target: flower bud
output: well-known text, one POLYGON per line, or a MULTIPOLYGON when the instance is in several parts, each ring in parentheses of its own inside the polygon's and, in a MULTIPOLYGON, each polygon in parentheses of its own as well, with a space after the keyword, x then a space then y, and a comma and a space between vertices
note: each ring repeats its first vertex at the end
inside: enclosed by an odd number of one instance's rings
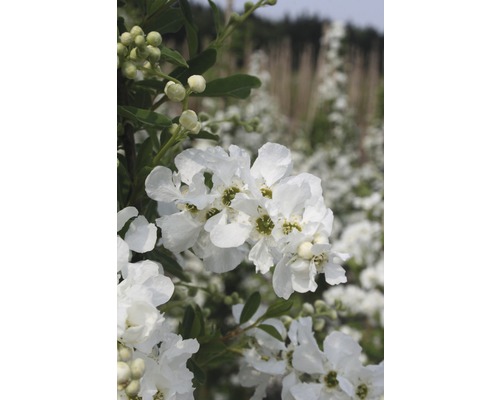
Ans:
POLYGON ((313 245, 312 244, 311 242, 304 242, 300 244, 297 250, 297 254, 300 255, 298 256, 304 259, 311 259, 313 256, 313 254, 311 250, 313 245))
MULTIPOLYGON (((185 98, 186 92, 185 87, 180 84, 176 83, 172 81, 168 81, 164 89, 165 94, 166 94, 169 99, 175 102, 180 102, 185 98)), ((182 122, 180 123, 184 126, 182 122)))
POLYGON ((158 47, 162 42, 162 38, 161 34, 155 31, 150 31, 152 32, 149 32, 146 38, 148 44, 152 46, 158 47))
POLYGON ((142 48, 146 47, 146 40, 144 36, 143 35, 139 35, 135 37, 134 42, 137 47, 142 48))
POLYGON ((204 91, 206 87, 206 80, 200 75, 193 75, 188 78, 188 84, 192 91, 198 93, 200 93, 204 91))
POLYGON ((199 132, 201 128, 201 124, 200 123, 195 112, 191 110, 185 110, 181 115, 179 119, 180 124, 186 129, 194 133, 198 133, 199 132))
POLYGON ((120 362, 117 362, 117 382, 118 384, 122 384, 130 380, 131 376, 131 370, 128 364, 122 361, 118 361, 120 362))
POLYGON ((129 79, 133 79, 136 77, 137 73, 137 69, 135 65, 133 63, 129 62, 125 62, 121 67, 123 75, 127 78, 129 79))
POLYGON ((326 311, 328 308, 326 304, 323 300, 319 299, 314 302, 314 307, 318 313, 326 311))
POLYGON ((253 2, 249 1, 247 1, 246 3, 245 1, 244 8, 245 12, 247 12, 254 6, 253 2))
POLYGON ((128 51, 126 46, 122 43, 118 42, 120 43, 117 43, 117 53, 118 55, 123 57, 126 56, 128 51))
POLYGON ((137 396, 140 390, 140 382, 137 380, 132 380, 127 386, 125 389, 125 393, 130 397, 134 397, 137 396))
POLYGON ((159 61, 161 56, 161 52, 159 48, 149 45, 147 47, 148 57, 150 61, 155 62, 159 61))
POLYGON ((291 317, 287 315, 284 315, 280 317, 281 322, 288 328, 292 322, 294 320, 291 317))
POLYGON ((131 375, 133 379, 140 379, 144 374, 146 368, 144 360, 141 358, 135 358, 130 364, 131 375))
POLYGON ((267 4, 273 6, 271 5, 276 5, 277 1, 278 0, 267 0, 267 4))
POLYGON ((132 352, 130 348, 122 346, 120 346, 120 348, 118 350, 118 355, 120 360, 126 362, 131 359, 132 355, 132 352))
POLYGON ((173 123, 172 124, 168 129, 169 133, 173 135, 177 130, 179 126, 179 124, 173 123))
POLYGON ((314 310, 313 306, 309 303, 304 303, 302 306, 302 314, 305 316, 312 315, 314 314, 314 310))
POLYGON ((313 326, 314 331, 321 331, 324 329, 325 325, 325 321, 323 318, 319 318, 315 320, 313 326))
POLYGON ((125 46, 131 45, 133 41, 133 38, 129 32, 125 32, 121 34, 120 38, 120 42, 125 46))
POLYGON ((138 35, 144 36, 144 32, 141 27, 136 25, 131 28, 130 33, 133 39, 135 39, 138 35))

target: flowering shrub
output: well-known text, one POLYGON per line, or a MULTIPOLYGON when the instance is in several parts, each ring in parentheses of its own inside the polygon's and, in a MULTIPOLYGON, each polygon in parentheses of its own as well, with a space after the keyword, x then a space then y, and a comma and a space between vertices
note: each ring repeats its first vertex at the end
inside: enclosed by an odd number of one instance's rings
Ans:
MULTIPOLYGON (((141 9, 121 8, 118 21, 118 88, 117 341, 117 391, 119 399, 231 399, 240 396, 253 399, 273 398, 292 399, 380 399, 383 393, 383 362, 373 363, 356 339, 357 330, 342 322, 351 312, 363 313, 380 322, 381 300, 350 301, 356 296, 340 289, 349 279, 348 264, 365 268, 359 278, 367 292, 383 285, 381 247, 372 247, 371 235, 380 234, 378 222, 345 217, 347 225, 336 244, 333 213, 323 192, 324 181, 307 171, 294 173, 294 152, 277 142, 267 141, 255 154, 235 144, 219 147, 219 136, 208 127, 217 120, 190 107, 194 97, 246 99, 261 83, 257 76, 240 74, 210 80, 206 78, 226 40, 254 10, 276 2, 264 0, 246 4, 244 14, 234 14, 224 25, 216 5, 210 0, 217 37, 201 52, 188 0, 166 1, 148 0, 141 9), (185 28, 190 59, 163 44, 165 35, 185 28), (197 139, 210 140, 214 145, 196 148, 197 139), (359 231, 365 232, 366 241, 358 242, 359 231)), ((359 198, 354 207, 371 211, 378 201, 359 198)))

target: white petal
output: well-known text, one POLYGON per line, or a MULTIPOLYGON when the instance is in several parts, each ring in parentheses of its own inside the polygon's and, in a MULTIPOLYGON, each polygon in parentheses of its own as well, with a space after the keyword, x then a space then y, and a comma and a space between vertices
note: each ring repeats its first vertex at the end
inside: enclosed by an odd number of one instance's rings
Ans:
POLYGON ((150 251, 154 248, 157 240, 157 228, 153 223, 148 223, 147 219, 143 216, 138 216, 130 225, 128 230, 125 236, 125 240, 129 246, 130 250, 137 252, 142 253, 150 251))
POLYGON ((117 267, 117 271, 119 271, 126 266, 127 266, 129 259, 129 247, 128 245, 121 237, 117 236, 117 267))
POLYGON ((362 350, 359 344, 350 336, 341 332, 335 331, 327 336, 324 341, 324 351, 328 359, 328 360, 335 370, 338 370, 358 360, 362 350))
POLYGON ((117 213, 117 231, 120 231, 124 226, 129 219, 138 215, 138 210, 134 207, 130 206, 125 208, 121 210, 117 213))
POLYGON ((266 239, 262 238, 253 246, 249 254, 249 260, 253 262, 256 267, 256 271, 264 274, 268 272, 270 268, 274 265, 274 260, 267 245, 266 239))
POLYGON ((274 271, 272 281, 274 290, 277 296, 282 297, 280 298, 288 299, 293 292, 292 285, 292 274, 290 268, 286 264, 283 258, 278 263, 274 271))
POLYGON ((157 224, 162 229, 162 240, 165 247, 175 253, 179 253, 188 249, 193 246, 196 242, 203 225, 202 225, 190 216, 189 212, 182 212, 162 217, 156 220, 157 224))
POLYGON ((156 166, 151 172, 145 180, 145 190, 149 197, 157 201, 166 202, 172 202, 181 197, 181 193, 179 189, 179 185, 174 185, 173 178, 173 174, 171 170, 162 166, 156 166))
POLYGON ((315 400, 319 399, 320 393, 321 395, 322 384, 308 383, 300 383, 290 388, 290 392, 293 396, 295 400, 315 400))
POLYGON ((302 372, 313 373, 324 373, 325 371, 323 365, 323 358, 321 353, 315 345, 315 343, 300 344, 295 350, 293 354, 293 364, 294 368, 302 372))
POLYGON ((331 263, 328 263, 325 267, 325 278, 328 284, 333 285, 334 285, 347 282, 347 277, 346 279, 345 271, 340 265, 331 263))
POLYGON ((267 186, 271 186, 279 180, 289 174, 292 168, 292 162, 290 150, 280 144, 272 143, 267 143, 261 147, 258 152, 258 156, 251 169, 251 173, 254 178, 263 177, 267 186))
POLYGON ((252 229, 251 225, 236 223, 232 223, 225 225, 216 225, 210 233, 210 238, 213 244, 218 247, 223 248, 230 248, 237 247, 243 244, 247 240, 252 229))

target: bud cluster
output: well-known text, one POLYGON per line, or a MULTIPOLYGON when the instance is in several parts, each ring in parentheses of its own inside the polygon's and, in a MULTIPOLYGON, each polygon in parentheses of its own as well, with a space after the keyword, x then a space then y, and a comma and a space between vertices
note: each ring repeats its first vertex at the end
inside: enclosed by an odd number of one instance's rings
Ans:
POLYGON ((137 75, 137 69, 142 68, 151 69, 157 67, 161 56, 161 51, 159 47, 162 42, 162 38, 161 34, 155 31, 151 31, 146 36, 141 27, 137 26, 131 28, 129 32, 124 32, 119 36, 117 45, 118 67, 120 67, 124 76, 130 79, 134 79, 137 75))
POLYGON ((118 348, 117 365, 117 387, 118 391, 124 391, 127 396, 131 398, 137 396, 140 390, 140 381, 144 374, 146 368, 145 361, 141 358, 132 359, 133 353, 131 349, 120 344, 118 348))

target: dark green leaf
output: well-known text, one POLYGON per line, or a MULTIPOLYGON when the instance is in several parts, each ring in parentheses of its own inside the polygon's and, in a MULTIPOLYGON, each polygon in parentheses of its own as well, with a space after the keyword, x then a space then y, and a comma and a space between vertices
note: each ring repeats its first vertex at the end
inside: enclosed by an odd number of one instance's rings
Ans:
POLYGON ((161 34, 170 33, 174 33, 180 30, 184 23, 184 18, 182 13, 180 9, 176 8, 166 8, 153 15, 147 20, 142 28, 145 32, 156 31, 161 34))
POLYGON ((204 372, 196 363, 192 358, 191 358, 187 360, 186 365, 189 370, 193 373, 195 382, 194 382, 197 386, 205 384, 206 378, 206 376, 204 372))
POLYGON ((119 33, 121 34, 127 31, 127 29, 125 25, 124 19, 123 17, 119 17, 117 21, 117 25, 119 33))
POLYGON ((270 318, 278 317, 285 314, 290 310, 293 305, 293 301, 289 299, 290 300, 278 300, 269 306, 268 310, 266 312, 261 318, 262 320, 270 318))
POLYGON ((179 67, 170 73, 171 76, 177 79, 183 83, 183 84, 187 84, 187 79, 192 75, 201 75, 209 69, 215 64, 217 57, 217 52, 214 48, 210 48, 205 50, 195 57, 188 60, 189 68, 179 67))
POLYGON ((157 91, 163 91, 165 86, 165 82, 160 80, 154 79, 144 79, 146 80, 135 81, 134 83, 134 87, 142 87, 156 90, 157 91))
POLYGON ((180 6, 182 13, 184 17, 184 24, 186 32, 190 57, 193 57, 197 53, 198 49, 198 29, 195 24, 193 19, 192 14, 191 8, 189 2, 186 0, 180 0, 180 6))
POLYGON ((217 141, 219 141, 220 137, 217 135, 207 131, 202 130, 204 131, 201 131, 197 134, 196 134, 191 133, 187 135, 193 140, 198 139, 207 139, 217 141))
POLYGON ((241 313, 240 320, 240 324, 247 322, 255 313, 259 307, 261 299, 260 293, 259 292, 255 292, 253 293, 252 293, 247 301, 244 306, 241 313))
POLYGON ((151 107, 153 98, 151 89, 143 87, 137 87, 136 85, 135 89, 131 95, 130 102, 129 104, 134 107, 141 109, 148 109, 151 107))
POLYGON ((252 88, 258 88, 261 84, 260 80, 254 76, 242 74, 237 74, 224 78, 216 79, 207 83, 205 91, 200 94, 192 94, 196 96, 211 97, 224 97, 228 96, 243 99, 249 96, 252 88))
POLYGON ((219 337, 212 340, 204 343, 200 343, 200 350, 196 353, 195 358, 198 365, 204 368, 209 367, 214 367, 222 364, 226 362, 234 361, 235 356, 229 352, 226 346, 219 337))
POLYGON ((203 316, 201 310, 198 305, 195 304, 195 306, 191 305, 188 305, 185 310, 184 317, 181 324, 180 328, 180 332, 181 336, 185 339, 190 338, 195 338, 203 334, 204 328, 204 323, 203 316))
POLYGON ((274 326, 266 324, 262 324, 256 327, 264 331, 278 340, 283 341, 283 339, 279 332, 278 331, 274 326))
POLYGON ((220 12, 217 6, 212 0, 208 0, 213 13, 214 23, 217 35, 218 36, 221 30, 222 24, 222 22, 220 12))
POLYGON ((147 137, 139 146, 136 163, 138 169, 140 169, 144 167, 145 166, 149 165, 153 157, 153 143, 150 137, 147 137))
POLYGON ((146 5, 147 3, 147 14, 150 15, 154 14, 157 11, 166 3, 166 0, 147 0, 146 5))
POLYGON ((118 106, 117 110, 119 115, 125 118, 145 126, 150 126, 160 128, 168 127, 172 125, 172 123, 170 119, 164 115, 151 111, 130 106, 118 106))
POLYGON ((186 67, 184 68, 189 68, 189 66, 186 61, 179 52, 176 51, 168 48, 163 47, 161 50, 161 59, 171 63, 177 66, 186 67))

